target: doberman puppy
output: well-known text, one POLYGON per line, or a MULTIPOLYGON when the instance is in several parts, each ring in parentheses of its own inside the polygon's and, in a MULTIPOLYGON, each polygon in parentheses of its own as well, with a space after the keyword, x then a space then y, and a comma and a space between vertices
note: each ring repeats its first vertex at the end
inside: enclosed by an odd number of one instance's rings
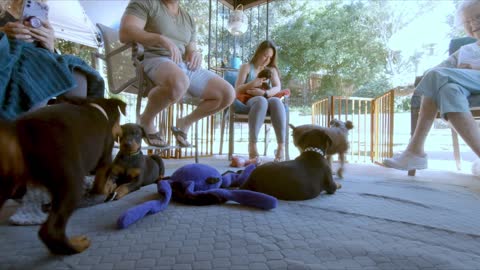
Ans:
POLYGON ((333 155, 338 154, 340 165, 336 173, 339 178, 343 178, 344 165, 345 161, 345 155, 349 147, 348 137, 348 133, 353 127, 353 122, 349 121, 344 122, 336 119, 330 120, 330 127, 324 127, 313 125, 307 125, 301 126, 305 128, 303 128, 298 131, 307 130, 310 128, 318 129, 322 131, 328 136, 331 141, 331 143, 325 151, 325 155, 331 168, 331 159, 333 155))
POLYGON ((121 126, 122 132, 120 139, 120 149, 115 158, 109 171, 106 188, 108 189, 109 194, 106 200, 117 200, 131 192, 137 190, 143 186, 155 183, 156 181, 164 176, 165 170, 164 163, 160 156, 154 155, 147 156, 142 153, 141 148, 142 137, 148 139, 144 130, 140 125, 128 123, 121 126))
POLYGON ((333 194, 341 185, 333 181, 331 169, 324 155, 332 142, 325 132, 309 125, 305 126, 300 126, 296 128, 292 125, 290 125, 294 131, 293 136, 294 145, 302 152, 295 160, 280 162, 270 162, 259 166, 254 170, 241 188, 268 194, 282 200, 307 200, 317 197, 323 190, 329 194, 333 194))
POLYGON ((85 236, 76 236, 68 239, 66 235, 66 226, 83 193, 83 185, 84 177, 93 171, 97 172, 92 192, 106 195, 105 191, 106 173, 112 161, 112 150, 115 139, 121 132, 119 121, 121 112, 125 114, 126 104, 122 101, 115 99, 72 99, 69 103, 65 103, 47 106, 23 115, 13 122, 0 122, 0 207, 20 188, 25 187, 27 182, 45 186, 51 195, 51 206, 47 220, 40 226, 39 237, 51 252, 57 254, 69 254, 80 253, 89 247, 91 241, 85 236))
MULTIPOLYGON (((264 78, 268 80, 270 80, 272 75, 272 73, 270 69, 266 68, 259 72, 257 76, 259 78, 264 78)), ((270 88, 270 84, 269 86, 268 82, 263 82, 261 88, 261 89, 265 90, 269 90, 270 88)))

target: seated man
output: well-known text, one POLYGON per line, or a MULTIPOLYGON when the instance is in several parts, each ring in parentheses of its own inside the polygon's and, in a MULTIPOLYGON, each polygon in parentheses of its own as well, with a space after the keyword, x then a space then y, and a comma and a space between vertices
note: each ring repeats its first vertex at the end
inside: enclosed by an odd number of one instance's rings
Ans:
POLYGON ((163 146, 167 144, 155 127, 154 122, 155 117, 158 113, 172 104, 180 101, 187 92, 192 96, 201 98, 201 102, 193 112, 183 118, 177 120, 177 127, 172 126, 171 129, 180 146, 189 146, 186 134, 193 123, 204 117, 215 113, 227 107, 233 102, 235 95, 233 87, 227 82, 212 72, 201 68, 202 55, 196 50, 196 31, 194 21, 188 13, 180 7, 178 0, 150 0, 144 1, 132 0, 126 9, 121 22, 120 31, 120 40, 125 43, 132 42, 137 42, 145 46, 145 52, 143 64, 146 73, 156 86, 150 90, 146 107, 140 118, 140 123, 144 128, 152 145, 157 146, 163 146))

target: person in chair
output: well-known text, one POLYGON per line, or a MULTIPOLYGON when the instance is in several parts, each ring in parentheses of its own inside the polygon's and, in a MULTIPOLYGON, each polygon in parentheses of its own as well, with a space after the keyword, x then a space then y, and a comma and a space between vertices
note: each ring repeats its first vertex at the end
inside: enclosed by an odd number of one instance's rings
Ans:
MULTIPOLYGON (((480 43, 478 42, 463 46, 439 65, 427 71, 417 86, 417 91, 421 91, 423 95, 418 121, 413 135, 405 151, 383 161, 385 166, 401 170, 418 170, 427 168, 427 155, 424 149, 426 139, 439 110, 441 116, 449 121, 453 127, 477 156, 480 156, 480 130, 470 111, 467 97, 473 94, 480 94, 480 43)), ((480 36, 480 0, 467 0, 460 4, 457 15, 463 24, 466 34, 479 40, 480 36)))
POLYGON ((211 71, 201 68, 202 56, 196 46, 196 27, 193 19, 180 5, 178 0, 132 0, 127 7, 121 20, 120 33, 120 41, 125 43, 134 42, 142 44, 145 48, 143 64, 146 74, 154 82, 155 87, 149 91, 147 104, 140 118, 140 123, 146 131, 150 144, 156 146, 167 146, 166 141, 156 129, 154 123, 155 116, 164 109, 182 99, 187 93, 194 97, 200 98, 201 102, 192 113, 176 121, 176 126, 170 127, 179 145, 186 146, 191 145, 187 140, 187 133, 192 124, 202 118, 213 114, 229 106, 234 101, 234 90, 229 83, 211 71))

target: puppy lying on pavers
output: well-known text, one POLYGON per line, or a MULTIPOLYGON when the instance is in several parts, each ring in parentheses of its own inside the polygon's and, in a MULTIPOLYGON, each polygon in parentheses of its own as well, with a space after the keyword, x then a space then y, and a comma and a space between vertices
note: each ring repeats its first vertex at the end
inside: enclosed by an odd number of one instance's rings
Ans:
POLYGON ((120 149, 115 158, 109 170, 106 186, 109 195, 107 196, 106 201, 116 200, 120 199, 129 193, 139 189, 144 186, 154 183, 164 176, 165 169, 163 161, 160 156, 154 155, 147 156, 142 153, 141 148, 142 137, 148 139, 144 130, 140 125, 128 123, 121 126, 122 133, 120 137, 120 149))
POLYGON ((333 181, 331 168, 324 156, 326 151, 332 144, 331 140, 324 130, 317 126, 307 125, 296 127, 290 125, 293 130, 293 140, 296 147, 300 150, 301 154, 294 160, 279 162, 266 163, 257 167, 251 174, 247 181, 240 188, 268 194, 282 200, 307 200, 317 197, 323 190, 332 195, 341 185, 333 181))
POLYGON ((28 183, 44 186, 49 192, 51 196, 51 204, 47 220, 41 225, 38 233, 39 237, 52 253, 69 255, 82 252, 90 246, 90 240, 84 235, 67 238, 66 229, 69 219, 77 206, 83 194, 84 177, 93 171, 97 171, 92 190, 93 194, 105 195, 104 190, 106 174, 112 159, 112 150, 115 139, 121 132, 119 122, 121 112, 125 115, 126 103, 116 99, 73 99, 66 103, 43 107, 18 117, 14 122, 0 122, 0 208, 17 189, 23 187, 28 183))
POLYGON ((323 127, 315 125, 305 125, 300 129, 293 129, 297 132, 303 132, 311 128, 316 128, 323 131, 328 137, 331 141, 331 143, 325 151, 325 155, 331 168, 331 159, 333 155, 338 154, 340 163, 340 165, 336 173, 339 178, 343 178, 344 165, 345 161, 345 155, 349 148, 348 135, 348 131, 352 129, 353 125, 351 121, 344 122, 336 119, 330 120, 330 127, 323 127))

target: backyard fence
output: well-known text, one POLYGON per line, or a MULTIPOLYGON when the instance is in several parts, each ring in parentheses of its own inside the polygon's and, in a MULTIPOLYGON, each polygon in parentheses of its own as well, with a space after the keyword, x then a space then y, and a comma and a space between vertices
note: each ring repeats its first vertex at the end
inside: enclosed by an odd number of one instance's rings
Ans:
POLYGON ((383 159, 392 155, 393 151, 394 103, 394 90, 390 90, 381 96, 374 98, 348 97, 342 96, 330 96, 317 101, 312 104, 312 123, 321 126, 329 126, 331 120, 336 119, 343 121, 349 120, 353 122, 354 127, 349 133, 349 139, 350 147, 346 158, 351 162, 381 162, 383 159))
MULTIPOLYGON (((178 103, 170 106, 166 109, 159 113, 156 119, 157 127, 168 143, 168 145, 176 145, 176 140, 169 128, 172 126, 176 126, 176 120, 190 114, 195 109, 195 105, 186 103, 178 103)), ((188 135, 188 141, 191 143, 195 143, 195 128, 198 128, 198 145, 197 145, 199 157, 206 156, 213 156, 214 126, 214 115, 202 119, 192 126, 188 135)), ((136 123, 135 114, 136 95, 128 93, 122 93, 116 96, 127 103, 127 115, 122 119, 121 123, 136 123)), ((161 150, 158 154, 163 158, 191 158, 195 156, 194 148, 167 148, 161 150)), ((141 111, 143 111, 146 101, 145 99, 141 106, 141 111)))

